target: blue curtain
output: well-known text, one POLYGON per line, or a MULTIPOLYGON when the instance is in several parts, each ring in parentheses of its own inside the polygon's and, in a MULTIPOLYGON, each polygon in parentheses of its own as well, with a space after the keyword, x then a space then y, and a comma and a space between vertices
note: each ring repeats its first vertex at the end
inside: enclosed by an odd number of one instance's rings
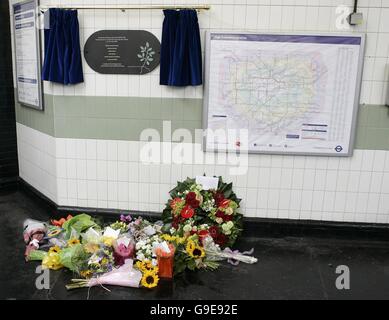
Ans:
POLYGON ((82 62, 80 44, 78 14, 76 10, 68 10, 52 8, 47 12, 49 20, 49 29, 46 25, 45 32, 45 60, 43 65, 42 74, 43 80, 50 81, 67 85, 70 84, 76 84, 84 81, 83 76, 82 62))
POLYGON ((200 34, 197 13, 195 10, 164 10, 165 18, 163 24, 161 48, 160 77, 160 84, 171 86, 196 86, 202 84, 202 60, 200 34))

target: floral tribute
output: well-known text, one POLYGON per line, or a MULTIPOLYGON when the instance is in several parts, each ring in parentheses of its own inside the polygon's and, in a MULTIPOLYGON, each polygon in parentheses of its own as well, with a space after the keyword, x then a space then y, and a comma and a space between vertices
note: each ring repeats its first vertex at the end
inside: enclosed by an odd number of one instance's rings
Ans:
POLYGON ((186 181, 178 183, 177 187, 170 192, 171 199, 169 200, 162 217, 168 231, 174 236, 187 237, 196 234, 201 241, 209 235, 213 238, 214 242, 222 248, 233 246, 235 242, 242 232, 242 214, 239 213, 239 205, 241 201, 232 190, 232 183, 228 184, 223 182, 222 178, 219 178, 219 182, 217 190, 203 190, 202 185, 196 183, 196 179, 188 179, 186 181))
POLYGON ((39 261, 45 269, 55 270, 68 269, 75 275, 66 289, 74 289, 87 287, 100 286, 106 289, 105 285, 152 289, 158 286, 160 279, 171 279, 187 269, 192 270, 200 269, 215 270, 219 267, 221 261, 226 260, 233 266, 241 262, 252 264, 258 260, 250 256, 253 251, 241 253, 230 249, 242 231, 242 216, 239 212, 240 201, 232 191, 232 184, 225 184, 220 177, 217 190, 205 190, 192 179, 187 179, 170 192, 171 197, 163 214, 162 221, 152 222, 140 217, 134 220, 129 214, 110 224, 105 224, 86 214, 82 214, 48 222, 43 222, 29 219, 24 222, 24 232, 23 236, 26 246, 25 257, 27 261, 39 261))

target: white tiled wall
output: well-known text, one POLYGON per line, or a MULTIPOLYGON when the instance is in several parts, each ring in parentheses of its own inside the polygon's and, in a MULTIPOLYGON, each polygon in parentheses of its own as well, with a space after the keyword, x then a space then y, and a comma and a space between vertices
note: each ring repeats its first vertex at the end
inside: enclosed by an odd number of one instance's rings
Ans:
POLYGON ((242 211, 246 216, 257 217, 336 221, 383 223, 389 223, 389 151, 356 150, 352 158, 250 155, 248 173, 243 176, 230 176, 228 166, 214 165, 147 165, 139 162, 139 142, 72 139, 55 139, 55 148, 53 144, 54 139, 30 128, 18 124, 18 138, 20 143, 20 168, 21 176, 41 191, 54 199, 57 191, 57 203, 61 205, 161 212, 168 199, 168 193, 175 185, 177 181, 203 174, 223 176, 227 182, 233 182, 238 196, 242 198, 242 211))
MULTIPOLYGON (((233 177, 228 175, 228 168, 224 166, 174 165, 145 165, 138 162, 139 142, 71 139, 56 139, 22 125, 18 124, 20 176, 60 205, 87 207, 114 208, 147 211, 160 211, 168 198, 168 192, 177 181, 200 174, 221 175, 234 183, 236 192, 243 200, 243 212, 246 216, 257 217, 364 222, 389 223, 389 151, 356 150, 352 158, 305 157, 254 155, 249 157, 249 170, 247 176, 233 177)), ((105 0, 83 1, 43 1, 42 4, 108 4, 143 3, 162 4, 204 3, 212 5, 212 10, 199 14, 203 37, 205 30, 289 31, 320 32, 335 31, 336 7, 341 4, 351 6, 353 0, 262 0, 146 1, 105 0)), ((360 11, 364 13, 365 21, 363 25, 350 31, 367 32, 367 45, 362 96, 362 103, 383 104, 388 81, 389 43, 389 0, 360 0, 360 11)), ((85 65, 85 83, 75 86, 65 87, 45 83, 44 92, 60 95, 146 96, 202 98, 202 88, 172 89, 158 85, 159 69, 146 76, 107 76, 96 74, 85 65)), ((123 13, 116 10, 102 11, 80 11, 81 43, 85 42, 88 36, 99 29, 147 29, 160 38, 163 17, 160 11, 143 11, 133 10, 123 13)))
MULTIPOLYGON (((338 30, 336 26, 337 17, 336 8, 341 5, 352 7, 354 0, 189 0, 185 1, 173 0, 149 0, 145 1, 121 0, 41 0, 42 5, 79 5, 88 4, 107 5, 140 4, 211 4, 211 11, 202 11, 199 17, 201 32, 203 40, 206 30, 261 31, 334 32, 362 32, 367 34, 367 42, 361 101, 367 104, 384 104, 389 81, 389 0, 359 0, 360 11, 364 14, 364 22, 361 26, 353 27, 348 31, 338 30)), ((75 86, 65 87, 45 82, 44 92, 60 95, 144 96, 201 98, 203 94, 201 87, 194 88, 190 87, 181 89, 159 86, 159 68, 147 75, 141 76, 109 75, 103 75, 93 72, 84 61, 85 83, 75 86)), ((142 29, 150 31, 160 38, 163 19, 163 13, 159 10, 131 10, 124 12, 117 10, 79 10, 81 42, 83 45, 89 36, 98 30, 105 29, 142 29)))
POLYGON ((55 202, 57 201, 57 177, 56 154, 56 142, 54 138, 41 132, 19 124, 17 124, 18 155, 19 165, 19 176, 50 199, 55 202))

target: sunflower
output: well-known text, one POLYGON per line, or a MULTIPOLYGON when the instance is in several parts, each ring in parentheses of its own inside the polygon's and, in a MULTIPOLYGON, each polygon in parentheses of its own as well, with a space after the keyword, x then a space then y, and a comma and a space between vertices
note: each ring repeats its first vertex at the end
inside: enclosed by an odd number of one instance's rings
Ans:
POLYGON ((159 281, 159 278, 157 274, 153 272, 149 271, 145 271, 142 278, 141 283, 142 286, 148 288, 153 288, 157 286, 159 281))
POLYGON ((138 269, 139 270, 143 273, 148 272, 152 272, 156 274, 157 274, 159 270, 158 267, 153 265, 150 261, 146 260, 142 261, 137 261, 136 264, 135 264, 138 269))
POLYGON ((54 230, 50 232, 49 232, 47 236, 50 238, 56 237, 58 235, 63 231, 60 229, 56 229, 54 230))
POLYGON ((199 259, 204 257, 205 255, 205 251, 202 247, 197 245, 193 246, 190 246, 188 243, 186 250, 186 251, 189 255, 191 257, 195 259, 199 259))
POLYGON ((54 246, 49 249, 49 253, 56 253, 58 254, 61 250, 62 249, 58 246, 54 246))
POLYGON ((69 245, 67 246, 71 246, 69 247, 74 246, 80 244, 80 243, 79 239, 73 238, 69 240, 68 240, 67 244, 69 245))
POLYGON ((196 245, 196 243, 192 240, 188 240, 186 247, 186 250, 187 252, 192 251, 195 249, 196 245))

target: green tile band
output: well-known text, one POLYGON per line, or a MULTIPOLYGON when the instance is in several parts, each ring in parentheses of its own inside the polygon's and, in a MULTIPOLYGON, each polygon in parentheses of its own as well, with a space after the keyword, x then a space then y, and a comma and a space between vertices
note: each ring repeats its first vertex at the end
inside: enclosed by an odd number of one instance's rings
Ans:
MULTIPOLYGON (((138 141, 142 131, 147 128, 157 129, 161 136, 163 121, 171 121, 173 131, 178 128, 185 128, 190 130, 194 137, 194 130, 202 128, 202 99, 160 98, 126 97, 59 96, 45 95, 45 111, 41 112, 21 106, 16 103, 16 116, 17 122, 58 138, 75 138, 92 139, 123 140, 138 141)), ((389 150, 389 108, 385 106, 369 105, 364 105, 360 107, 355 148, 371 150, 389 150)))
MULTIPOLYGON (((15 111, 16 121, 19 123, 47 134, 55 137, 54 122, 54 115, 53 100, 53 96, 49 95, 44 95, 44 112, 40 111, 20 105, 16 100, 15 105, 15 111)), ((16 98, 16 91, 15 96, 16 98)))

